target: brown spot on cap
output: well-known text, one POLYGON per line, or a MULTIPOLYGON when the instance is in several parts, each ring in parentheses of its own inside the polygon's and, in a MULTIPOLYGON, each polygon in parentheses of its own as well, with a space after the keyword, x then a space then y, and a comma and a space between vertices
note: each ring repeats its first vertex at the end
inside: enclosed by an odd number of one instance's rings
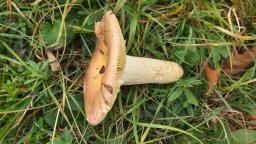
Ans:
POLYGON ((105 72, 105 66, 103 65, 100 70, 99 73, 102 74, 105 72))
POLYGON ((102 85, 105 87, 110 94, 113 94, 113 87, 109 85, 103 83, 102 85))
POLYGON ((103 49, 102 51, 100 48, 100 53, 104 55, 103 49))

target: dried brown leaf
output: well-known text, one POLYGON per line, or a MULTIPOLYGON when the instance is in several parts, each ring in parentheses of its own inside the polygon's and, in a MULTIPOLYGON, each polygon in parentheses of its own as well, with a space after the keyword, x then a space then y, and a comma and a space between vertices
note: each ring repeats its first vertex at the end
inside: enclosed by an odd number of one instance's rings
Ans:
POLYGON ((204 71, 204 73, 208 81, 208 84, 212 86, 218 85, 217 84, 219 80, 219 72, 217 70, 210 68, 209 64, 207 63, 205 63, 205 65, 203 69, 204 71))
POLYGON ((209 64, 206 62, 204 62, 203 70, 206 77, 208 81, 208 92, 207 90, 206 95, 209 95, 213 87, 218 84, 219 80, 219 72, 217 70, 210 68, 209 64))
POLYGON ((233 52, 231 60, 230 59, 224 60, 223 65, 223 71, 227 74, 231 76, 233 76, 238 75, 243 73, 249 65, 256 57, 256 47, 253 48, 247 51, 242 54, 238 54, 234 52, 233 52))
POLYGON ((247 116, 248 119, 254 121, 256 121, 256 115, 251 115, 247 116))
POLYGON ((52 72, 56 72, 60 70, 60 68, 61 68, 59 63, 57 59, 53 53, 48 50, 46 50, 46 53, 48 60, 49 61, 52 72))
POLYGON ((29 92, 29 89, 25 87, 22 87, 18 89, 18 92, 21 94, 29 92))

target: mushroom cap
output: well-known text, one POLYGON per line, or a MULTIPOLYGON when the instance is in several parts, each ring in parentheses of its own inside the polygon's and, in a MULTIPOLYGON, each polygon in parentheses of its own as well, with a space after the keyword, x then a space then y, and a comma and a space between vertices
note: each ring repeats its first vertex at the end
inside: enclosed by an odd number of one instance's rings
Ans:
POLYGON ((118 21, 115 15, 112 11, 108 11, 103 17, 101 21, 95 24, 95 32, 97 39, 96 47, 91 60, 84 77, 84 95, 85 109, 87 120, 90 124, 95 125, 99 124, 104 118, 113 105, 119 91, 120 85, 120 80, 125 64, 126 52, 125 41, 122 34, 118 21))

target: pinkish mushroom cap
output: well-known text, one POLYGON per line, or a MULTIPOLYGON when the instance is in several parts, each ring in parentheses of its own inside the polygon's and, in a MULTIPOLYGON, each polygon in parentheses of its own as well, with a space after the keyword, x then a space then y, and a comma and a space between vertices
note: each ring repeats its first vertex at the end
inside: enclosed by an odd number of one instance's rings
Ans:
POLYGON ((101 21, 96 23, 95 28, 95 32, 97 39, 97 44, 90 63, 84 77, 84 95, 85 109, 88 122, 93 125, 96 125, 102 121, 106 115, 113 105, 119 91, 120 85, 119 80, 123 71, 125 63, 126 53, 125 41, 122 34, 118 21, 115 15, 112 11, 108 11, 104 16, 101 21))

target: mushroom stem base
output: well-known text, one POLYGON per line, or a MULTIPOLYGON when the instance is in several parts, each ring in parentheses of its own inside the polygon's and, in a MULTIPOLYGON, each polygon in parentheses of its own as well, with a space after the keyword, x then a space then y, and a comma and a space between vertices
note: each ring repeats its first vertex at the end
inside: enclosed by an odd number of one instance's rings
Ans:
POLYGON ((176 81, 183 75, 183 71, 181 67, 176 63, 168 61, 159 60, 148 58, 135 57, 126 55, 126 62, 124 70, 121 79, 121 85, 128 85, 139 84, 154 83, 161 84, 168 83, 176 81))

